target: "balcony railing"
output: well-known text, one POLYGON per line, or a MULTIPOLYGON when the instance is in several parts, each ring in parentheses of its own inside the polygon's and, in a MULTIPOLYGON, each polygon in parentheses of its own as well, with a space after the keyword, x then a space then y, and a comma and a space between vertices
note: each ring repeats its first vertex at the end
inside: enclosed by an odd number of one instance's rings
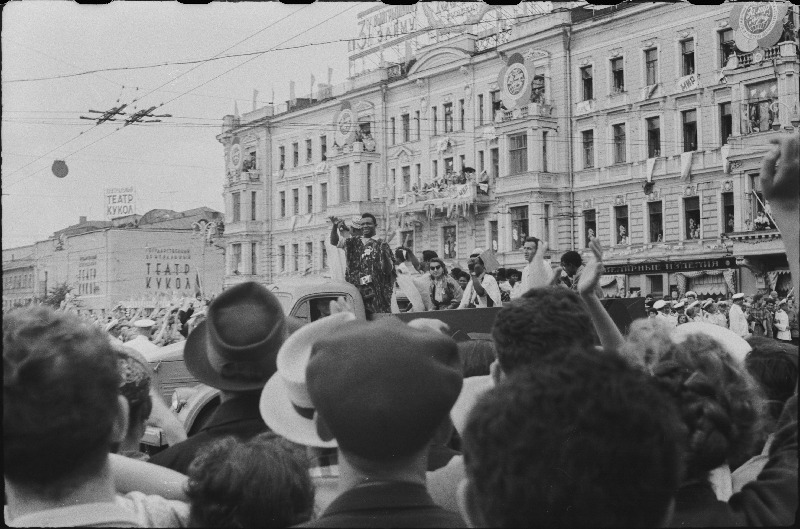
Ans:
POLYGON ((761 59, 757 62, 769 61, 783 57, 797 57, 798 54, 797 43, 789 41, 785 41, 764 50, 756 50, 752 52, 744 53, 737 53, 735 68, 745 68, 753 65, 758 58, 758 54, 762 54, 761 59))
POLYGON ((496 117, 496 121, 505 122, 517 119, 524 119, 538 117, 550 117, 552 113, 553 109, 552 105, 542 102, 532 102, 525 106, 512 110, 499 110, 496 117))
POLYGON ((435 210, 444 210, 449 217, 457 214, 466 215, 469 207, 478 203, 489 202, 488 183, 477 183, 471 180, 465 183, 426 187, 421 190, 407 192, 397 197, 396 202, 398 212, 406 212, 427 211, 431 216, 435 210))

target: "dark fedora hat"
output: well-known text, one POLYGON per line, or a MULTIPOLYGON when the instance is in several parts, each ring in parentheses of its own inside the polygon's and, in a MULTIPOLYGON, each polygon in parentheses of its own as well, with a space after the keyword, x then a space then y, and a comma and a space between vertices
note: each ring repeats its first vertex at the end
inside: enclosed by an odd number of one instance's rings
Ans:
POLYGON ((275 372, 277 354, 290 330, 279 300, 263 286, 254 282, 245 282, 223 291, 209 306, 207 316, 188 337, 184 350, 184 359, 189 372, 202 382, 218 389, 230 391, 260 390, 275 372))
POLYGON ((422 449, 432 440, 437 430, 448 418, 449 412, 459 395, 463 382, 457 345, 451 338, 436 331, 412 328, 392 317, 376 322, 345 322, 339 328, 314 344, 306 372, 306 382, 310 398, 317 411, 317 429, 322 439, 335 438, 341 450, 373 461, 383 461, 411 455, 422 449))

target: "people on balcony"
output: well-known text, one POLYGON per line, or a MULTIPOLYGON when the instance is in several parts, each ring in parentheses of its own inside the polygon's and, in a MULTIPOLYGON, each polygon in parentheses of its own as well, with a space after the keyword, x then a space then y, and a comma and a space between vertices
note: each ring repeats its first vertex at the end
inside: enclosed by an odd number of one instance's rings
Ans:
POLYGON ((768 218, 763 210, 759 210, 759 211, 755 219, 753 224, 756 231, 761 231, 766 230, 771 228, 771 224, 768 218))

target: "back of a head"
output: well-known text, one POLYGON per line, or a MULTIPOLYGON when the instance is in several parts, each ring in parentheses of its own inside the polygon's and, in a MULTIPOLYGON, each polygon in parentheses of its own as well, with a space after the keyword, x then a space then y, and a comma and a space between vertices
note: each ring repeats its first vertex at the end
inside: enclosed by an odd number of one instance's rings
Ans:
POLYGON ((204 448, 189 467, 187 492, 191 505, 191 527, 288 527, 308 521, 313 513, 313 485, 308 473, 308 462, 303 449, 268 431, 245 442, 229 437, 218 439, 204 448))
POLYGON ((429 261, 434 258, 438 257, 438 253, 432 250, 423 250, 422 253, 422 257, 423 261, 429 261))
POLYGON ((543 287, 529 290, 521 297, 504 306, 497 315, 492 331, 492 336, 495 343, 498 361, 504 372, 508 375, 517 368, 529 365, 551 355, 557 355, 573 346, 588 347, 594 343, 594 328, 586 308, 578 295, 573 291, 559 287, 543 287))
POLYGON ((490 375, 490 366, 494 361, 496 357, 494 343, 490 340, 476 340, 466 340, 458 343, 458 350, 461 361, 463 377, 466 378, 476 376, 490 375))
POLYGON ((772 419, 777 421, 785 403, 795 392, 798 382, 798 347, 769 338, 760 336, 752 336, 747 340, 753 349, 747 355, 745 359, 745 366, 750 374, 754 377, 761 387, 768 401, 769 412, 772 419))
POLYGON ((582 258, 579 252, 571 250, 564 253, 561 257, 561 262, 577 267, 580 267, 582 264, 582 258))
POLYGON ((78 316, 41 307, 17 310, 3 319, 3 376, 4 380, 3 405, 4 476, 12 482, 54 497, 60 496, 68 485, 96 473, 105 461, 110 449, 112 431, 118 412, 119 377, 116 356, 105 333, 100 328, 82 321, 78 316))
POLYGON ((472 520, 480 526, 499 527, 580 527, 655 526, 664 521, 671 500, 680 483, 680 453, 682 431, 679 416, 673 404, 647 375, 629 365, 616 354, 577 348, 570 351, 557 361, 544 361, 534 370, 521 370, 488 392, 473 409, 463 437, 466 469, 470 485, 470 500, 482 520, 472 520))
POLYGON ((150 394, 150 389, 154 376, 149 364, 142 354, 132 348, 121 345, 112 346, 117 354, 117 363, 120 376, 120 394, 126 398, 129 406, 129 435, 139 429, 143 428, 144 423, 148 418, 152 410, 152 400, 150 394))
POLYGON ((740 463, 751 457, 754 445, 762 438, 767 414, 765 399, 757 383, 741 363, 737 362, 718 341, 704 335, 691 335, 668 348, 652 367, 652 371, 659 384, 671 395, 679 409, 688 432, 686 454, 686 479, 706 479, 708 472, 727 462, 740 463))

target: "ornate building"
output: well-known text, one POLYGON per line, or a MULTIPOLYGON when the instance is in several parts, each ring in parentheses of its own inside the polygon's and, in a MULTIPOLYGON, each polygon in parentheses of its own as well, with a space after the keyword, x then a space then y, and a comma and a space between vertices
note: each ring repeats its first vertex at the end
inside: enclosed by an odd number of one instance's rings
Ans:
MULTIPOLYGON (((608 274, 602 282, 608 295, 694 291, 718 294, 769 288, 787 291, 788 268, 780 239, 756 184, 760 159, 772 137, 799 126, 797 8, 787 3, 706 5, 626 3, 603 9, 577 1, 554 9, 510 14, 482 4, 453 13, 446 3, 430 5, 439 23, 451 24, 448 31, 407 46, 405 60, 359 73, 342 86, 318 85, 317 94, 226 118, 220 136, 226 159, 226 285, 249 278, 272 283, 287 275, 326 274, 330 215, 347 219, 369 211, 379 217, 380 234, 396 246, 405 243, 416 250, 433 249, 451 265, 465 266, 468 254, 476 247, 494 249, 502 266, 519 268, 524 264, 521 246, 527 234, 548 240, 554 261, 566 250, 585 248, 589 233, 598 237, 607 249, 608 274)), ((358 23, 390 38, 383 47, 389 50, 400 36, 380 26, 400 27, 415 13, 386 6, 384 16, 368 9, 358 23)), ((350 57, 357 60, 370 51, 368 43, 350 57)))

